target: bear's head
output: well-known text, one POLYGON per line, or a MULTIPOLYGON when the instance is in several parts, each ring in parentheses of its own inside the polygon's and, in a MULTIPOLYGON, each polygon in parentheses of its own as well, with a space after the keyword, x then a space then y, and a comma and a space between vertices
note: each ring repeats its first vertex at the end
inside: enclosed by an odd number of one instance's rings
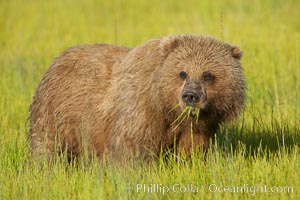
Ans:
POLYGON ((238 47, 230 45, 209 37, 195 36, 190 35, 188 36, 169 36, 162 39, 160 44, 161 54, 165 57, 162 66, 164 74, 161 80, 162 87, 167 95, 168 102, 172 106, 180 105, 182 111, 188 106, 200 109, 200 118, 212 117, 221 120, 229 120, 235 117, 243 107, 245 96, 245 83, 242 66, 239 61, 242 55, 241 51, 238 47))

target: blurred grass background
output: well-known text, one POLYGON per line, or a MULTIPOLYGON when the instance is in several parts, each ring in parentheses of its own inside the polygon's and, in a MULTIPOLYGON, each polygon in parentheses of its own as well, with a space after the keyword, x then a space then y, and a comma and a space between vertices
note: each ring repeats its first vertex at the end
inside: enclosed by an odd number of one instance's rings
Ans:
POLYGON ((108 1, 86 0, 45 1, 31 0, 0 0, 0 186, 0 199, 113 199, 117 198, 138 199, 202 198, 235 199, 252 197, 263 198, 292 198, 299 199, 300 171, 299 151, 300 129, 300 2, 296 0, 278 0, 254 1, 230 0, 203 1, 189 0, 184 1, 160 0, 145 1, 129 0, 125 1, 117 0, 108 1), (28 158, 28 143, 27 139, 28 127, 28 109, 36 88, 44 73, 54 58, 67 48, 78 44, 109 43, 133 47, 149 39, 163 35, 188 33, 208 35, 233 44, 239 45, 244 52, 242 61, 247 81, 247 105, 244 112, 236 123, 223 126, 218 135, 218 149, 216 158, 210 158, 207 165, 198 160, 192 166, 182 163, 167 164, 160 162, 159 167, 135 169, 128 168, 125 173, 101 168, 94 162, 87 167, 71 167, 67 172, 61 163, 45 170, 27 164, 28 158), (252 196, 246 193, 210 193, 206 186, 212 183, 235 186, 245 184, 288 185, 294 187, 294 193, 258 193, 252 196), (202 190, 197 193, 172 193, 163 196, 159 193, 150 193, 125 192, 124 187, 128 184, 133 185, 137 183, 159 183, 163 184, 190 183, 201 186, 202 190))

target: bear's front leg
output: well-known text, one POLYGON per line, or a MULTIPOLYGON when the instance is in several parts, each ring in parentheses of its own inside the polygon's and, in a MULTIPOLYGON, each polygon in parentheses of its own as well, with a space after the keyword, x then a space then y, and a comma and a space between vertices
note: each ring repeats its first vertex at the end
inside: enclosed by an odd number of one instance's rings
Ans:
POLYGON ((187 156, 191 155, 193 151, 197 152, 198 151, 202 151, 206 154, 210 146, 211 141, 209 140, 213 139, 213 135, 215 131, 215 129, 209 128, 206 126, 200 126, 196 127, 186 126, 188 127, 184 128, 180 135, 178 137, 178 142, 177 151, 180 152, 184 152, 187 156))
POLYGON ((178 141, 178 146, 177 148, 178 152, 183 152, 187 155, 190 156, 193 151, 197 151, 202 150, 205 152, 208 150, 210 141, 210 137, 209 137, 198 132, 196 133, 184 132, 179 136, 178 141))
POLYGON ((162 121, 159 116, 151 117, 153 119, 149 119, 149 115, 141 111, 137 113, 130 109, 129 112, 119 116, 113 124, 109 137, 106 152, 113 160, 117 160, 125 163, 134 161, 136 163, 140 162, 145 163, 149 163, 156 158, 158 154, 161 147, 162 139, 163 135, 162 131, 162 121))

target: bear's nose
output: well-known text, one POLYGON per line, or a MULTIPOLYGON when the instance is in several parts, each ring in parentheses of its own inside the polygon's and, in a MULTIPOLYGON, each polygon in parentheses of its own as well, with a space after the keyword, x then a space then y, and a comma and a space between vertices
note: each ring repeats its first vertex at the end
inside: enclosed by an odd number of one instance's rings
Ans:
POLYGON ((182 94, 182 98, 183 102, 185 102, 187 104, 194 104, 199 102, 200 100, 200 94, 196 92, 191 90, 186 90, 188 91, 184 91, 182 94))

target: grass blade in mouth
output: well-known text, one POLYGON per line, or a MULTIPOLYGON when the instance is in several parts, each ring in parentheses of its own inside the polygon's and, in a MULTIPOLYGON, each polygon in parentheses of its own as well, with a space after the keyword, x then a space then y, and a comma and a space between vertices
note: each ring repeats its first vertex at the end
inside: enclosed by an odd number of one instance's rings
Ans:
POLYGON ((194 117, 195 116, 198 121, 200 113, 200 108, 197 107, 187 106, 188 108, 188 113, 190 117, 191 113, 194 117))
POLYGON ((168 113, 170 113, 175 110, 179 105, 180 107, 180 104, 176 104, 172 109, 170 109, 168 113))
POLYGON ((184 115, 187 111, 188 113, 189 107, 188 106, 183 109, 185 110, 182 110, 181 114, 177 117, 171 125, 173 125, 177 122, 181 120, 181 119, 186 117, 184 115))
POLYGON ((192 113, 195 117, 196 116, 197 121, 198 121, 200 113, 200 108, 196 107, 194 109, 193 107, 192 113))
MULTIPOLYGON (((182 111, 180 114, 174 121, 171 125, 173 125, 178 122, 179 122, 174 128, 172 131, 176 130, 176 129, 185 119, 190 117, 191 115, 191 114, 195 116, 196 116, 197 121, 199 118, 200 112, 200 108, 189 106, 186 106, 182 111)), ((171 109, 174 110, 177 106, 178 105, 171 109)))
MULTIPOLYGON (((172 132, 177 129, 177 128, 188 116, 188 115, 187 113, 177 125, 176 125, 172 131, 172 132)), ((172 124, 173 124, 173 123, 172 122, 172 124)))

